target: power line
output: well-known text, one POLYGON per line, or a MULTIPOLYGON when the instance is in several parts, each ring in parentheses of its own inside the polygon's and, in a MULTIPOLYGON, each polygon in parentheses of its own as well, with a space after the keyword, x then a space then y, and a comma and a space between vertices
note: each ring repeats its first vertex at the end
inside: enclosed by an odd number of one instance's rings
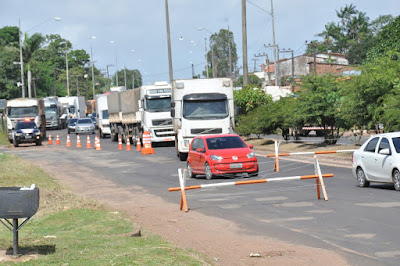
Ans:
POLYGON ((270 15, 271 15, 271 13, 265 9, 254 3, 248 0, 247 1, 247 2, 258 8, 264 12, 270 15))

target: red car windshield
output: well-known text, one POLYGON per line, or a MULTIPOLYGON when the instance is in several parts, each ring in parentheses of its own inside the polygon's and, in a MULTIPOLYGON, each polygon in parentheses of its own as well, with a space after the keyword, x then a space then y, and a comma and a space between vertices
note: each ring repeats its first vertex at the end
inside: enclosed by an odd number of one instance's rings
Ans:
POLYGON ((230 136, 228 137, 218 137, 206 139, 207 145, 209 150, 229 149, 236 148, 244 148, 248 146, 243 142, 241 138, 236 136, 230 136))

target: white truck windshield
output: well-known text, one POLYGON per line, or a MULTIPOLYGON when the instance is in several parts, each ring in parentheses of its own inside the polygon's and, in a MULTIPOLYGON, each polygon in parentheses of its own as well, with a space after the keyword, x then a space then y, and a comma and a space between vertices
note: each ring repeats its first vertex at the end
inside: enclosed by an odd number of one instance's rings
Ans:
POLYGON ((183 117, 187 119, 196 119, 200 120, 217 119, 222 119, 228 117, 228 109, 227 100, 215 100, 211 101, 183 101, 183 117))
POLYGON ((32 117, 37 116, 38 113, 37 108, 36 106, 33 106, 29 107, 8 107, 8 117, 12 118, 27 117, 32 117))
POLYGON ((171 107, 171 98, 169 97, 165 97, 161 98, 146 98, 146 106, 145 110, 151 112, 166 112, 170 111, 171 107))

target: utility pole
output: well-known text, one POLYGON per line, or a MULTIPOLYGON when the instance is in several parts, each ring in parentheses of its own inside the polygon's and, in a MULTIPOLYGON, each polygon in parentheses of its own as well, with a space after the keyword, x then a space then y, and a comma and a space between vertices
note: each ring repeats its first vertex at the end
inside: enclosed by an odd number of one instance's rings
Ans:
POLYGON ((271 11, 272 23, 273 41, 274 55, 274 59, 275 77, 275 86, 279 86, 280 85, 279 78, 279 68, 277 64, 277 53, 275 39, 275 34, 274 19, 273 2, 273 0, 271 0, 271 11))
POLYGON ((212 53, 212 70, 213 78, 216 78, 217 77, 215 69, 215 65, 214 52, 214 48, 212 45, 211 49, 212 53))
POLYGON ((232 78, 232 65, 231 50, 231 46, 230 35, 229 24, 228 27, 228 45, 229 61, 229 68, 230 74, 229 72, 229 77, 232 78))
POLYGON ((291 54, 291 81, 292 93, 294 90, 294 51, 289 49, 285 51, 285 48, 282 52, 281 50, 280 53, 286 53, 290 52, 291 54))
POLYGON ((194 64, 193 63, 191 64, 192 68, 192 80, 195 76, 194 64))
MULTIPOLYGON (((266 83, 266 85, 270 85, 270 79, 269 64, 268 55, 265 53, 261 54, 256 55, 255 53, 254 57, 264 57, 265 55, 265 62, 267 69, 268 73, 267 77, 268 75, 268 82, 266 77, 265 79, 266 83)), ((265 75, 265 69, 263 71, 264 73, 264 77, 265 75)), ((252 60, 256 60, 258 59, 254 59, 252 60)))
POLYGON ((116 57, 116 75, 115 73, 116 77, 116 86, 118 87, 119 86, 118 83, 118 64, 117 55, 116 57))
POLYGON ((133 70, 132 77, 132 89, 136 88, 135 87, 134 85, 135 79, 135 74, 133 70))
POLYGON ((32 77, 31 72, 32 71, 28 70, 28 98, 32 98, 31 83, 32 77))
POLYGON ((92 44, 91 46, 91 59, 92 63, 91 61, 92 73, 92 79, 93 95, 93 100, 95 97, 95 84, 94 69, 94 64, 93 57, 92 44))
POLYGON ((254 66, 253 73, 256 72, 256 62, 259 60, 255 58, 250 60, 254 61, 254 66))
POLYGON ((247 36, 246 17, 246 0, 242 0, 242 32, 243 52, 243 87, 245 87, 248 83, 248 74, 247 55, 247 36))
POLYGON ((169 73, 170 83, 172 87, 173 85, 173 75, 172 56, 171 47, 170 32, 169 15, 168 4, 168 0, 165 0, 166 21, 167 34, 168 50, 169 68, 169 73))
POLYGON ((22 94, 22 98, 25 98, 25 90, 24 73, 23 59, 22 50, 22 38, 21 33, 22 35, 21 28, 21 23, 19 19, 19 40, 20 56, 20 60, 21 78, 21 82, 22 94))
POLYGON ((70 96, 69 78, 69 74, 68 59, 68 51, 67 42, 65 42, 66 52, 66 71, 67 87, 67 96, 70 96))
POLYGON ((108 90, 110 90, 110 83, 109 72, 108 67, 113 66, 115 65, 111 64, 106 66, 107 70, 107 78, 108 90))
POLYGON ((205 38, 205 54, 206 66, 205 64, 206 77, 209 78, 208 68, 208 64, 207 51, 207 38, 205 38))

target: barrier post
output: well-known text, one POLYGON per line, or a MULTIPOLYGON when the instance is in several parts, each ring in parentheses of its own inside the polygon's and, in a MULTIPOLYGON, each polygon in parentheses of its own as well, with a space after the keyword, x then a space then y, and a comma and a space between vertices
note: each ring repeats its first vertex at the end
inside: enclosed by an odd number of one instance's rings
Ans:
POLYGON ((319 187, 321 187, 324 197, 325 201, 328 201, 328 197, 326 191, 325 185, 324 184, 324 180, 323 180, 321 171, 320 166, 318 161, 317 156, 314 156, 314 162, 315 170, 315 174, 319 176, 318 177, 316 180, 317 184, 317 189, 318 199, 320 199, 320 196, 319 187))
POLYGON ((185 190, 185 179, 184 177, 182 168, 179 168, 178 171, 179 182, 180 182, 181 195, 180 210, 184 207, 185 212, 188 212, 188 208, 186 199, 185 190))
POLYGON ((275 140, 275 159, 274 172, 279 172, 279 150, 281 141, 277 142, 279 141, 275 140))

